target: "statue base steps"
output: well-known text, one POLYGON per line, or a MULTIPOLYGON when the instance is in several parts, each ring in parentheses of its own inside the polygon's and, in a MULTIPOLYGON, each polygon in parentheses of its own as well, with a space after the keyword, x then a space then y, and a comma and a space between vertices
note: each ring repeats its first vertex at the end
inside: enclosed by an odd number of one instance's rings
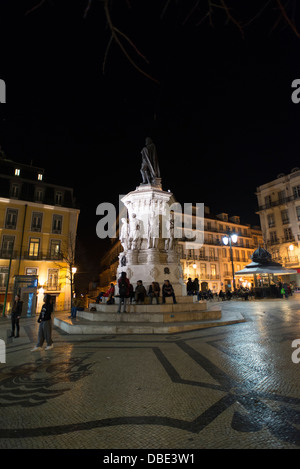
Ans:
POLYGON ((244 319, 239 313, 234 313, 231 317, 223 318, 220 305, 215 304, 207 308, 206 302, 202 302, 196 303, 188 301, 188 303, 182 303, 174 304, 170 303, 155 305, 157 304, 147 305, 133 304, 126 307, 126 313, 118 313, 118 305, 95 304, 91 304, 90 307, 95 307, 97 311, 78 311, 76 319, 69 319, 69 313, 57 314, 54 319, 54 325, 69 334, 93 335, 122 334, 170 334, 196 330, 205 328, 231 324, 244 321, 244 319), (187 311, 187 305, 192 308, 187 311))

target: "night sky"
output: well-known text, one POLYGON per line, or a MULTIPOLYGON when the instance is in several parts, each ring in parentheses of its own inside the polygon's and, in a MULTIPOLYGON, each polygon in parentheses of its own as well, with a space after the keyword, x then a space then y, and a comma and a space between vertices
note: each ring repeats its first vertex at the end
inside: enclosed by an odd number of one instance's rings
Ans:
MULTIPOLYGON (((0 106, 0 144, 9 159, 46 168, 46 179, 72 187, 81 211, 78 230, 78 269, 90 280, 96 275, 100 258, 107 244, 96 237, 96 207, 102 202, 117 203, 119 195, 135 189, 140 182, 141 150, 148 135, 156 143, 164 190, 172 191, 179 202, 204 202, 214 214, 225 212, 231 215, 240 215, 242 223, 258 224, 256 187, 299 165, 300 106, 291 101, 293 79, 300 78, 300 40, 280 14, 276 1, 226 1, 243 24, 243 34, 222 8, 213 8, 212 25, 207 17, 207 0, 181 1, 115 0, 108 3, 114 26, 129 38, 149 62, 142 59, 123 35, 117 35, 127 52, 137 65, 154 79, 147 78, 132 66, 114 41, 109 48, 103 73, 103 63, 110 36, 102 1, 26 1, 2 0, 0 10, 1 59, 0 64, 0 78, 6 81, 7 103, 0 106)), ((296 2, 289 1, 287 12, 297 25, 296 2)))

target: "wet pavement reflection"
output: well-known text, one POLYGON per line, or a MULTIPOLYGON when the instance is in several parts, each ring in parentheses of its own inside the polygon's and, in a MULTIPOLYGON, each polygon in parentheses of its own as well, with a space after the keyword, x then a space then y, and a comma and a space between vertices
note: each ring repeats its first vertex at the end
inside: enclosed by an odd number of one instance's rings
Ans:
POLYGON ((240 312, 247 322, 167 336, 68 336, 57 329, 53 331, 54 349, 48 352, 30 353, 36 324, 28 322, 21 328, 22 341, 9 344, 7 348, 7 363, 0 365, 0 402, 2 413, 0 432, 0 448, 44 448, 47 435, 47 448, 189 448, 194 449, 233 448, 300 448, 300 364, 292 361, 293 341, 300 338, 300 298, 292 297, 287 300, 229 301, 222 303, 222 308, 240 312))

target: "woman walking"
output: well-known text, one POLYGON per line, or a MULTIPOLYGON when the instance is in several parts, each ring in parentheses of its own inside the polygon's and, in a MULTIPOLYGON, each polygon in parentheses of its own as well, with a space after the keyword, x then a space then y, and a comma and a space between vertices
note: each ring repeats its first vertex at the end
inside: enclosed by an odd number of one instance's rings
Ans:
POLYGON ((52 333, 52 329, 51 314, 53 310, 53 306, 51 302, 51 295, 45 295, 44 299, 44 303, 41 310, 38 320, 39 326, 38 336, 38 340, 37 344, 31 351, 41 350, 43 344, 46 339, 47 345, 45 350, 49 350, 53 348, 52 333))

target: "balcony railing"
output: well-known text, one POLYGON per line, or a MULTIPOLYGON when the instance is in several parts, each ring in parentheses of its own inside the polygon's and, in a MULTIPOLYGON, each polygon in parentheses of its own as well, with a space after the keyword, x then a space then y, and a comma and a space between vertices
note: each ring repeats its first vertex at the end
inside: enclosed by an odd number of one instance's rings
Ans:
POLYGON ((288 236, 286 237, 270 239, 267 241, 267 245, 271 246, 273 245, 282 244, 286 243, 295 242, 295 237, 293 236, 288 236))
POLYGON ((200 279, 203 280, 218 280, 220 279, 220 275, 218 274, 206 274, 208 273, 201 272, 200 275, 200 279))
POLYGON ((266 204, 262 205, 259 206, 259 211, 261 211, 274 207, 281 205, 283 205, 295 200, 300 199, 300 194, 294 194, 291 196, 285 197, 278 199, 275 201, 271 201, 266 204))
POLYGON ((182 254, 181 257, 181 258, 186 260, 193 261, 199 260, 200 261, 209 261, 213 262, 214 261, 218 261, 219 259, 219 257, 217 256, 202 256, 198 255, 190 256, 186 254, 182 254))
POLYGON ((27 251, 24 251, 23 254, 23 259, 30 260, 60 260, 60 262, 63 258, 63 257, 62 253, 54 253, 47 251, 49 252, 40 252, 32 254, 27 251))
POLYGON ((298 256, 289 256, 291 257, 286 257, 283 259, 285 264, 299 264, 299 260, 298 256))
POLYGON ((48 283, 43 285, 43 289, 48 292, 52 291, 53 293, 53 291, 57 292, 61 290, 61 284, 57 283, 48 283))
POLYGON ((0 250, 0 259, 11 259, 9 258, 16 259, 18 256, 18 252, 16 251, 12 251, 12 252, 5 249, 1 249, 3 250, 0 250))

